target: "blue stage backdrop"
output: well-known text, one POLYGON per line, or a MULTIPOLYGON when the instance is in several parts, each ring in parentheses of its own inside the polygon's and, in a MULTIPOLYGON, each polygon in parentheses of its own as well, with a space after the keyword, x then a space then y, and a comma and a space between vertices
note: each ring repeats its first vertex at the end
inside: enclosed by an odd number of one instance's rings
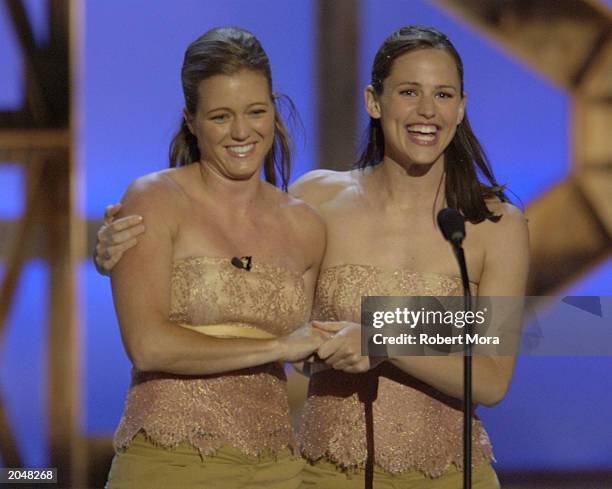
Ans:
MULTIPOLYGON (((179 121, 182 105, 179 73, 185 46, 206 30, 217 25, 237 25, 251 30, 262 42, 272 61, 275 90, 292 96, 304 123, 304 134, 297 139, 298 154, 295 177, 316 166, 316 35, 316 2, 311 0, 237 0, 215 1, 189 0, 109 0, 84 2, 85 44, 79 93, 82 138, 79 145, 82 157, 85 218, 100 217, 106 204, 118 201, 128 184, 138 176, 167 167, 167 146, 179 121)), ((526 204, 565 176, 569 170, 568 99, 563 92, 494 45, 426 0, 363 0, 361 9, 360 84, 366 86, 374 53, 386 35, 402 25, 413 23, 435 26, 448 34, 464 58, 469 116, 490 157, 498 177, 526 204)), ((479 410, 492 438, 500 469, 612 469, 612 383, 610 358, 520 358, 509 396, 496 408, 479 410)), ((21 280, 18 298, 9 320, 5 348, 0 359, 0 382, 9 415, 16 427, 19 446, 28 465, 46 464, 43 417, 45 396, 42 373, 45 364, 44 325, 46 266, 40 262, 31 262, 21 280)), ((90 262, 82 263, 82 314, 86 327, 83 337, 85 374, 83 378, 84 431, 90 434, 111 434, 119 420, 129 379, 129 364, 122 348, 113 309, 108 279, 96 275, 90 262)), ((21 102, 19 53, 3 6, 0 2, 0 108, 17 108, 21 102)), ((17 166, 1 165, 0 170, 0 219, 13 219, 21 213, 22 179, 17 166)), ((612 260, 607 261, 564 293, 603 295, 612 294, 612 260)), ((25 2, 38 35, 44 38, 45 2, 34 0, 25 2)), ((365 126, 365 112, 360 107, 359 116, 365 126)))

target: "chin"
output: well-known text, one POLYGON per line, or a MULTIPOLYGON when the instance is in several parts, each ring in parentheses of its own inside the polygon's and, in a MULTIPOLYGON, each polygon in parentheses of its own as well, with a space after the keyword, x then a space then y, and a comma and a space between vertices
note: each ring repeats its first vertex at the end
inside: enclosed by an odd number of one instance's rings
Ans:
POLYGON ((413 154, 411 155, 407 153, 405 159, 409 164, 413 166, 415 165, 419 167, 429 167, 435 164, 441 160, 442 154, 437 152, 434 154, 431 153, 427 154, 413 154))
POLYGON ((438 159, 424 158, 414 158, 409 160, 411 165, 415 165, 424 167, 433 165, 437 160, 438 159))
POLYGON ((249 180, 254 177, 259 179, 260 169, 259 167, 255 169, 250 169, 242 171, 235 171, 230 173, 229 176, 233 179, 238 180, 242 180, 244 181, 249 180))
POLYGON ((237 161, 239 162, 231 161, 226 163, 226 167, 228 172, 238 175, 241 174, 248 175, 258 172, 261 165, 260 164, 260 160, 253 159, 249 161, 237 161))

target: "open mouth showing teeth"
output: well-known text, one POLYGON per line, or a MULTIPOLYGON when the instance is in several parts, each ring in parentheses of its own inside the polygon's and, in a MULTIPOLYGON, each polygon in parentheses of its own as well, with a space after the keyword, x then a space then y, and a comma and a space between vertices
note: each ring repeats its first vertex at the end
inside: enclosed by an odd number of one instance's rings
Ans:
POLYGON ((407 131, 414 137, 419 140, 428 142, 433 141, 436 137, 438 129, 435 125, 414 124, 406 127, 407 131))
POLYGON ((411 126, 407 126, 407 130, 412 133, 419 134, 432 135, 436 136, 435 135, 439 129, 435 126, 431 125, 409 125, 411 126))
POLYGON ((251 144, 237 146, 233 146, 227 147, 227 150, 237 155, 244 155, 248 153, 254 148, 255 144, 256 143, 249 143, 251 144))

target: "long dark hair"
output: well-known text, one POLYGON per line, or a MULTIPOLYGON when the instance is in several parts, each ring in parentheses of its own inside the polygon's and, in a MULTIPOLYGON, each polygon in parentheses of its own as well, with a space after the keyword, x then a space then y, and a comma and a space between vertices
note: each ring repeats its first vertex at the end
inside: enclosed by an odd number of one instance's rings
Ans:
MULTIPOLYGON (((497 197, 504 202, 508 201, 504 188, 497 183, 486 155, 483 149, 472 130, 466 112, 452 140, 445 150, 445 194, 447 205, 462 212, 470 222, 477 223, 487 219, 497 222, 502 217, 491 213, 486 204, 486 199, 497 197), (485 178, 488 184, 480 181, 479 175, 485 178)), ((371 84, 377 97, 382 94, 384 81, 390 74, 395 59, 408 52, 423 49, 440 49, 446 51, 455 61, 460 80, 461 97, 464 93, 463 65, 460 55, 447 37, 436 29, 418 26, 408 26, 399 29, 386 38, 375 56, 371 74, 371 84)), ((366 134, 366 144, 355 166, 362 169, 379 164, 383 160, 385 149, 384 135, 379 119, 370 118, 366 134)))
MULTIPOLYGON (((263 74, 267 81, 275 108, 275 121, 274 142, 264 161, 264 172, 266 181, 277 186, 277 171, 280 178, 280 187, 286 192, 290 176, 292 142, 278 109, 277 102, 278 96, 272 93, 272 80, 270 62, 260 43, 253 34, 241 28, 229 27, 221 27, 209 30, 189 45, 185 53, 181 74, 181 79, 186 110, 191 114, 195 114, 198 106, 198 87, 202 81, 216 75, 232 75, 243 69, 247 69, 263 74)), ((170 167, 183 166, 200 160, 201 156, 196 137, 190 131, 184 118, 170 145, 169 154, 170 167)), ((290 116, 296 116, 293 104, 289 101, 290 116)))

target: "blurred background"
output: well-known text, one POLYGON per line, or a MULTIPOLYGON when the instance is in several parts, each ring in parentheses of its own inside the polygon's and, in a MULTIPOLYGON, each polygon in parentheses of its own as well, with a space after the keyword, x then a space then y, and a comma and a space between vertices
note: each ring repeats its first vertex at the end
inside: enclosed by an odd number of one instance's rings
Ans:
MULTIPOLYGON (((361 100, 375 51, 387 35, 404 24, 424 24, 446 32, 464 59, 469 116, 501 183, 506 183, 529 218, 533 251, 529 295, 612 295, 612 0, 4 0, 0 4, 0 467, 59 467, 61 488, 103 487, 112 455, 111 436, 120 418, 129 381, 130 365, 121 345, 108 279, 96 274, 90 258, 104 206, 117 201, 134 178, 167 167, 167 147, 181 116, 180 68, 185 47, 209 27, 234 24, 253 31, 271 58, 275 91, 292 97, 305 127, 296 129, 297 160, 292 179, 313 168, 348 169, 355 156, 367 119, 361 100)), ((478 408, 494 444, 500 478, 505 488, 612 488, 612 357, 521 357, 507 398, 493 409, 478 408)), ((304 380, 293 379, 292 399, 297 409, 303 397, 304 380)))

